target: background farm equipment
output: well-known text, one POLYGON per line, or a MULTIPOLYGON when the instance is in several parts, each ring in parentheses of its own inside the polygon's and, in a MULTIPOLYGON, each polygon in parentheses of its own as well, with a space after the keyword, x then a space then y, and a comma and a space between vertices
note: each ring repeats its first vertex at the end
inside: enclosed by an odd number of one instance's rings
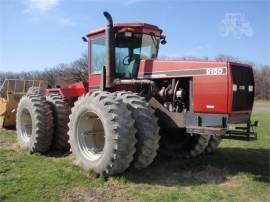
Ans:
POLYGON ((21 97, 26 94, 27 90, 31 87, 35 87, 40 88, 42 83, 42 81, 38 80, 30 80, 10 79, 6 79, 3 83, 0 88, 0 128, 15 128, 16 122, 16 111, 18 103, 21 97))

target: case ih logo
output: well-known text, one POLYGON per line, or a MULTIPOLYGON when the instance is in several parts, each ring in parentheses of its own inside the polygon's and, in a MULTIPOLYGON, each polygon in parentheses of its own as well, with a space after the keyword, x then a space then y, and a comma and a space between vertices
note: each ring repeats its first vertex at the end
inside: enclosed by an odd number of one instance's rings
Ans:
POLYGON ((189 69, 176 70, 168 71, 150 72, 141 73, 137 76, 140 78, 155 78, 172 77, 179 76, 183 77, 196 76, 204 76, 223 75, 227 75, 227 67, 210 67, 212 68, 207 68, 189 69))

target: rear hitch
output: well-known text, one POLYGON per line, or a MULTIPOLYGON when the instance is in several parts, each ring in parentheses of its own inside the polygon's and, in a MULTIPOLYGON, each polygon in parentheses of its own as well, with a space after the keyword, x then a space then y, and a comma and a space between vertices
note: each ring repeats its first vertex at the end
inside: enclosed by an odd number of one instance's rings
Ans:
POLYGON ((237 126, 230 129, 230 126, 229 128, 226 132, 226 134, 222 137, 225 139, 243 140, 247 141, 256 140, 257 140, 257 134, 254 130, 254 127, 258 127, 260 122, 256 121, 253 123, 249 120, 246 124, 246 126, 237 126))

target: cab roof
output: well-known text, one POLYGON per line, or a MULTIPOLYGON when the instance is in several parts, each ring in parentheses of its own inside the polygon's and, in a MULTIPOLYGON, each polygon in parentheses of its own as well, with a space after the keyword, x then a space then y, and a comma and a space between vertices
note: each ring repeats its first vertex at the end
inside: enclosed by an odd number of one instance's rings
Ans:
MULTIPOLYGON (((157 26, 145 23, 115 23, 117 24, 113 24, 113 27, 119 30, 127 28, 139 29, 143 30, 145 29, 149 30, 153 30, 153 31, 162 33, 162 30, 157 26)), ((101 33, 105 32, 106 26, 103 27, 92 31, 87 35, 88 37, 91 36, 101 33)))

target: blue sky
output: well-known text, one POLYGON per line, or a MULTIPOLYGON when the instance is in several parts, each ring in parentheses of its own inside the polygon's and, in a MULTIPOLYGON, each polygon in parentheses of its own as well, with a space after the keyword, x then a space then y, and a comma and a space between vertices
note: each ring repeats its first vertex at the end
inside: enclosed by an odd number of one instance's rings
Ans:
POLYGON ((34 70, 42 70, 63 63, 68 63, 78 58, 87 49, 86 44, 82 42, 81 37, 93 29, 106 25, 102 12, 106 10, 112 14, 115 22, 145 22, 157 25, 164 30, 168 42, 165 46, 161 46, 159 56, 192 56, 201 57, 206 56, 212 58, 221 53, 232 55, 244 60, 250 60, 260 64, 270 64, 270 1, 256 0, 251 1, 237 0, 219 0, 213 1, 199 0, 195 1, 181 0, 92 0, 0 0, 0 71, 7 71, 16 72, 34 70))

